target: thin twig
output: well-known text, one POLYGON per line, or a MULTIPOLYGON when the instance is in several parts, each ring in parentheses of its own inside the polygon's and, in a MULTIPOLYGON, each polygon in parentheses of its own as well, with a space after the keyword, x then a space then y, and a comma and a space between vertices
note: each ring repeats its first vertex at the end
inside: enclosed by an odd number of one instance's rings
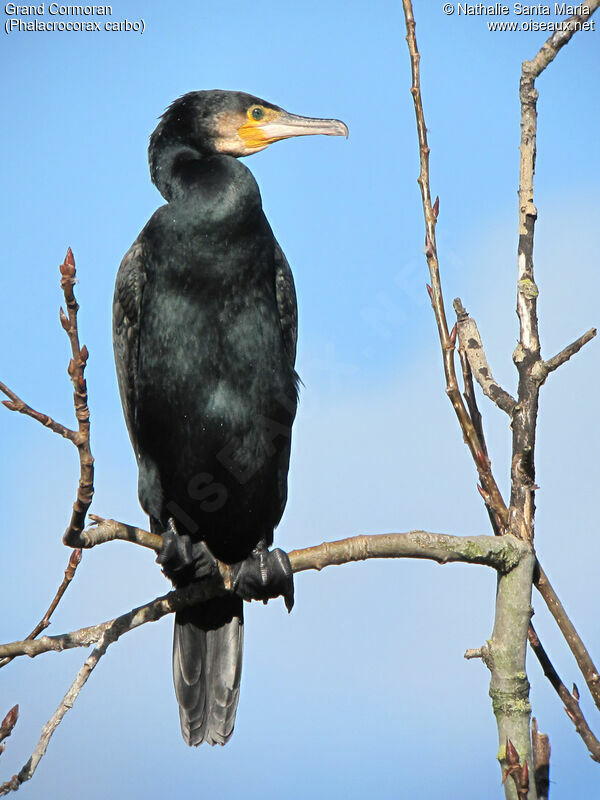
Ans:
POLYGON ((76 432, 57 422, 47 415, 37 411, 28 405, 8 387, 4 383, 0 382, 0 391, 11 399, 2 401, 2 404, 8 409, 28 416, 58 434, 71 441, 75 440, 76 432))
MULTIPOLYGON (((490 694, 496 719, 500 746, 499 759, 503 772, 507 764, 502 747, 505 741, 514 742, 523 762, 519 767, 518 782, 515 776, 519 798, 523 796, 523 787, 528 784, 527 774, 531 763, 529 684, 526 677, 525 662, 530 611, 532 578, 535 557, 531 548, 528 554, 509 574, 499 576, 495 610, 494 628, 489 643, 490 694)), ((415 24, 411 0, 403 0, 412 75, 411 93, 414 101, 419 145, 420 165, 419 183, 425 220, 425 250, 431 281, 429 292, 438 328, 446 379, 446 391, 451 401, 480 478, 481 483, 480 492, 494 519, 494 531, 504 535, 510 522, 508 512, 475 426, 460 395, 454 365, 454 333, 449 335, 441 287, 435 235, 438 203, 432 206, 429 182, 429 149, 421 96, 419 68, 420 57, 416 43, 415 24)), ((506 792, 509 798, 513 794, 507 785, 506 792)))
MULTIPOLYGON (((44 630, 50 625, 50 618, 74 577, 77 567, 81 561, 82 557, 82 553, 81 549, 76 549, 71 552, 67 567, 65 570, 64 577, 50 605, 41 621, 36 626, 26 639, 30 640, 34 639, 44 630)), ((12 660, 11 657, 0 659, 0 669, 12 660)))
MULTIPOLYGON (((474 388, 471 366, 468 359, 466 348, 462 339, 459 337, 459 354, 463 375, 464 390, 463 394, 469 413, 477 434, 481 447, 482 458, 487 462, 491 469, 481 415, 478 406, 474 388)), ((489 503, 487 495, 480 487, 479 488, 483 498, 493 531, 496 536, 502 535, 498 517, 489 503)), ((458 322, 455 330, 458 330, 458 322)))
POLYGON ((578 697, 568 691, 548 657, 532 625, 530 625, 528 636, 530 645, 537 658, 546 676, 565 705, 565 711, 573 723, 577 732, 581 737, 594 761, 600 762, 600 743, 591 730, 581 710, 578 697))
POLYGON ((91 673, 107 650, 108 646, 119 638, 120 633, 109 628, 104 632, 98 645, 86 660, 66 694, 55 712, 43 728, 40 738, 31 756, 21 770, 8 781, 0 785, 0 797, 18 789, 21 785, 32 778, 40 761, 45 754, 49 743, 54 732, 64 717, 67 711, 71 709, 81 690, 87 681, 91 673))
POLYGON ((583 347, 587 343, 593 339, 597 333, 596 329, 592 328, 552 358, 547 361, 542 361, 535 365, 533 372, 533 376, 542 384, 545 380, 548 374, 556 369, 565 363, 583 347))
POLYGON ((411 92, 414 103, 419 144, 420 172, 417 180, 421 191, 426 230, 425 252, 429 269, 431 284, 428 288, 440 338, 446 382, 446 391, 455 411, 466 443, 471 453, 486 497, 497 519, 497 529, 504 531, 508 521, 507 510, 487 459, 483 454, 483 450, 474 426, 459 391, 454 362, 454 340, 449 332, 440 279, 436 240, 436 225, 439 207, 438 199, 432 206, 429 175, 429 149, 420 87, 419 54, 416 41, 414 17, 411 0, 403 0, 407 32, 407 40, 411 61, 412 81, 411 92))
POLYGON ((543 734, 538 731, 537 718, 532 718, 532 739, 534 770, 534 780, 538 797, 538 800, 548 800, 549 788, 549 783, 550 759, 551 751, 549 738, 547 734, 543 734))
POLYGON ((77 447, 80 461, 80 475, 78 489, 69 525, 63 537, 64 544, 77 548, 84 546, 77 540, 85 525, 85 517, 93 496, 94 461, 90 447, 90 424, 86 382, 84 376, 85 368, 89 355, 86 345, 80 346, 77 322, 78 307, 73 288, 76 282, 76 268, 71 248, 68 248, 64 262, 60 265, 61 283, 67 308, 67 314, 60 308, 60 321, 70 340, 72 356, 67 370, 74 388, 74 407, 79 429, 73 430, 57 422, 47 415, 33 409, 4 384, 0 382, 0 390, 11 399, 2 402, 8 409, 29 416, 70 441, 77 447))
POLYGON ((67 546, 80 547, 78 538, 85 525, 85 518, 93 496, 94 462, 90 447, 90 417, 88 405, 87 385, 84 376, 85 369, 89 354, 86 345, 80 346, 77 319, 78 306, 74 293, 74 286, 76 282, 76 269, 72 252, 69 247, 64 262, 60 267, 62 277, 61 282, 67 308, 67 315, 60 309, 60 321, 70 340, 72 355, 68 370, 74 389, 74 404, 78 427, 77 437, 75 441, 78 450, 80 463, 80 476, 76 500, 74 504, 70 522, 63 536, 63 541, 67 546))
POLYGON ((548 608, 555 620, 575 658, 597 707, 600 709, 600 675, 587 649, 566 612, 539 562, 534 577, 535 585, 545 601, 548 608))

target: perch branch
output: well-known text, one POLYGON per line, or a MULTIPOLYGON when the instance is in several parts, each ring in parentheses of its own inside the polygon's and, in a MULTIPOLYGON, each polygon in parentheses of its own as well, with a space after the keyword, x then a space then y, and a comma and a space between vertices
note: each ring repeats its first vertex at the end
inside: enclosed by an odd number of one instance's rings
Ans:
MULTIPOLYGON (((85 662, 56 711, 45 726, 32 756, 18 773, 0 786, 0 796, 16 790, 33 776, 39 762, 44 755, 53 733, 75 701, 94 668, 109 646, 127 632, 148 622, 156 621, 167 614, 222 594, 231 588, 230 568, 226 565, 218 562, 219 573, 212 578, 169 593, 114 619, 64 635, 17 642, 0 646, 0 656, 11 657, 25 654, 33 657, 47 651, 59 651, 99 643, 85 662)), ((297 572, 371 558, 408 557, 432 559, 442 564, 457 561, 490 565, 502 572, 517 569, 522 558, 530 559, 531 555, 521 542, 511 537, 460 537, 417 531, 405 534, 363 535, 291 552, 289 556, 293 571, 297 572)), ((109 520, 113 527, 119 524, 109 520)))
POLYGON ((100 544, 115 540, 128 541, 159 552, 162 546, 162 540, 161 536, 133 526, 124 524, 111 519, 104 519, 96 515, 90 515, 93 525, 81 533, 80 537, 83 548, 90 548, 100 544))
MULTIPOLYGON (((487 565, 502 573, 512 571, 528 551, 521 542, 509 536, 503 537, 480 536, 464 537, 418 531, 403 534, 395 533, 368 536, 362 535, 290 552, 289 556, 292 569, 295 573, 311 569, 320 570, 326 566, 337 565, 373 558, 419 558, 433 560, 441 564, 457 562, 487 565)), ((48 636, 0 645, 0 657, 14 657, 20 655, 36 656, 49 651, 58 651, 93 644, 112 626, 116 626, 122 633, 191 605, 203 602, 228 590, 231 585, 229 566, 218 561, 219 573, 214 579, 172 591, 115 619, 58 636, 48 636)))

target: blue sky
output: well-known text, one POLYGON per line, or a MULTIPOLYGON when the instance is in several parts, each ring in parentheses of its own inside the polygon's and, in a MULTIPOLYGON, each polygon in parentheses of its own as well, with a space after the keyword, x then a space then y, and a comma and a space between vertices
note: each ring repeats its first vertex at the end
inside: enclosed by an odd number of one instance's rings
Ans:
MULTIPOLYGON (((299 369, 304 385, 295 432, 288 507, 275 539, 287 550, 353 534, 424 529, 461 534, 488 533, 486 516, 475 488, 476 477, 444 391, 437 336, 427 296, 410 73, 399 3, 273 2, 139 3, 115 2, 111 20, 145 20, 145 33, 13 33, 4 36, 2 55, 4 162, 1 378, 31 404, 69 424, 72 417, 66 338, 58 323, 58 266, 70 244, 78 264, 81 337, 91 351, 88 373, 97 474, 94 512, 145 525, 136 497, 135 465, 121 415, 112 359, 110 316, 114 277, 121 258, 161 199, 148 178, 145 146, 158 116, 174 98, 191 89, 220 88, 247 90, 300 114, 344 119, 350 139, 318 137, 279 143, 246 161, 259 182, 267 215, 294 271, 300 307, 299 369)), ((181 741, 170 673, 171 619, 146 626, 112 647, 56 734, 34 780, 20 790, 24 798, 212 796, 259 798, 381 797, 500 796, 496 734, 485 667, 461 656, 492 633, 495 578, 483 568, 398 561, 345 566, 296 577, 296 607, 288 617, 281 602, 247 607, 244 672, 236 732, 228 747, 190 750, 181 741)), ((458 295, 477 319, 496 377, 514 392, 515 300, 520 61, 537 53, 545 33, 490 33, 484 17, 446 16, 439 2, 415 2, 424 98, 431 148, 432 191, 441 197, 438 244, 446 301, 458 295)), ((598 260, 598 31, 578 34, 539 81, 536 268, 543 353, 547 358, 600 320, 598 260)), ((600 656, 595 592, 600 544, 596 534, 598 348, 596 341, 549 379, 542 392, 538 445, 537 547, 546 570, 597 660, 600 656)), ((21 638, 39 618, 54 593, 69 555, 60 540, 69 516, 78 472, 75 450, 27 419, 0 413, 2 442, 2 640, 21 638)), ((50 630, 55 633, 100 621, 150 599, 169 587, 148 552, 116 543, 88 552, 50 630)), ((2 779, 20 768, 86 655, 83 650, 12 663, 0 676, 0 713, 19 701, 22 718, 2 758, 2 779)), ((551 739, 553 792, 558 796, 588 796, 599 775, 534 660, 528 657, 534 712, 551 739)), ((535 624, 566 684, 577 681, 589 722, 599 720, 576 669, 541 602, 534 596, 535 624)), ((505 415, 481 401, 495 470, 502 488, 507 487, 511 440, 505 415)))

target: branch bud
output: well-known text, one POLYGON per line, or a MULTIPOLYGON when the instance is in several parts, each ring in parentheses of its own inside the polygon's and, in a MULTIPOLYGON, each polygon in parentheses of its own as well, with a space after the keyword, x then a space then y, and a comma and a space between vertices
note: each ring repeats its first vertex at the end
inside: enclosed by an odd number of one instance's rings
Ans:
POLYGON ((439 205, 440 201, 439 200, 439 196, 436 196, 436 198, 433 207, 433 213, 436 219, 437 220, 439 213, 439 205))
POLYGON ((521 789, 528 790, 529 786, 529 782, 528 767, 527 761, 525 760, 522 767, 521 774, 521 789))
POLYGON ((68 333, 70 329, 70 321, 61 306, 59 313, 60 322, 62 327, 68 333))
POLYGON ((451 331, 450 336, 450 344, 454 347, 455 347, 457 336, 458 326, 457 328, 457 323, 455 323, 451 331))
POLYGON ((577 685, 573 682, 572 694, 575 700, 579 702, 580 696, 580 694, 577 685))
POLYGON ((9 736, 14 728, 18 719, 19 708, 18 704, 11 708, 9 712, 8 712, 0 725, 0 739, 3 739, 9 736))
POLYGON ((429 295, 431 301, 433 301, 433 292, 432 287, 428 284, 426 284, 427 291, 429 295))
POLYGON ((477 488, 480 495, 486 504, 487 505, 491 505, 491 500, 490 495, 480 486, 482 485, 477 484, 477 488))
POLYGON ((477 461, 481 468, 485 470, 488 466, 485 455, 484 454, 481 449, 478 449, 476 455, 477 461))
POLYGON ((80 353, 80 357, 84 365, 86 363, 89 357, 89 352, 86 345, 84 344, 81 348, 80 353))
POLYGON ((506 761, 509 766, 514 766, 519 765, 520 761, 518 753, 511 740, 507 738, 506 743, 506 761))
POLYGON ((66 579, 71 581, 77 568, 82 559, 82 552, 81 547, 73 550, 71 554, 65 574, 66 579))
POLYGON ((69 246, 64 262, 59 267, 61 273, 63 277, 68 278, 74 278, 75 274, 75 263, 74 259, 73 254, 69 246))
POLYGON ((425 247, 425 253, 428 258, 433 257, 435 252, 434 249, 433 242, 428 230, 426 234, 425 247))

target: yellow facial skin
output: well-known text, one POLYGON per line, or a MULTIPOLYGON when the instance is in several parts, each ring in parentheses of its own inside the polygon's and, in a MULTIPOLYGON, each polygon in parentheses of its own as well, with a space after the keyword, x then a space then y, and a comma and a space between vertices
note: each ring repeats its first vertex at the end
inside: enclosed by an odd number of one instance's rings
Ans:
POLYGON ((257 152, 265 148, 274 141, 283 137, 270 137, 263 126, 273 122, 281 117, 282 112, 259 105, 253 105, 247 111, 247 120, 239 127, 237 132, 249 152, 257 152))
POLYGON ((217 135, 214 140, 216 151, 237 157, 249 155, 264 149, 270 144, 279 140, 297 136, 321 134, 328 135, 348 135, 348 130, 345 124, 339 120, 310 118, 290 114, 282 109, 271 108, 253 103, 244 113, 223 113, 215 120, 217 135))

